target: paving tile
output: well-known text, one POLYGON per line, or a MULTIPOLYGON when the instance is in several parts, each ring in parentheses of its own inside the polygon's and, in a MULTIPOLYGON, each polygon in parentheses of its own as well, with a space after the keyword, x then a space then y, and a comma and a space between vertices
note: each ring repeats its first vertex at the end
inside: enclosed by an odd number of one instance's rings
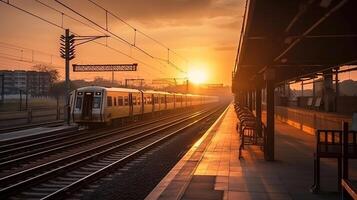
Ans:
MULTIPOLYGON (((215 127, 212 133, 208 135, 196 149, 191 158, 184 158, 190 161, 195 161, 186 166, 184 165, 185 170, 180 170, 172 182, 166 188, 162 194, 165 198, 169 199, 173 197, 177 191, 187 179, 190 175, 189 171, 195 168, 194 174, 185 191, 182 199, 204 199, 245 200, 253 199, 255 200, 266 199, 289 200, 294 199, 322 199, 335 200, 339 199, 339 195, 332 192, 323 192, 317 195, 311 194, 309 189, 313 182, 313 163, 314 137, 305 133, 286 124, 276 121, 275 128, 276 132, 275 141, 276 161, 272 162, 266 162, 260 147, 251 145, 246 145, 242 153, 244 159, 238 159, 239 137, 235 129, 235 125, 237 121, 236 115, 232 106, 231 106, 224 117, 219 126, 215 127)), ((336 162, 332 160, 323 160, 321 164, 322 168, 322 182, 323 190, 329 191, 333 191, 336 186, 336 162)), ((351 170, 351 175, 357 177, 357 170, 351 170)), ((353 163, 353 166, 357 166, 357 161, 353 163)))
POLYGON ((249 192, 242 192, 228 191, 227 194, 227 199, 230 200, 238 200, 242 199, 247 200, 292 200, 292 199, 288 194, 274 193, 261 193, 257 192, 253 193, 249 192))

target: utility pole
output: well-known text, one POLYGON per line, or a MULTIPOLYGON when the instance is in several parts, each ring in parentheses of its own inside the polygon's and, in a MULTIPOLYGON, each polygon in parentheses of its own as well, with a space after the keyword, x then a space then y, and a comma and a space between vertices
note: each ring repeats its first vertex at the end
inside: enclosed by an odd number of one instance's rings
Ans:
POLYGON ((22 111, 22 91, 20 88, 19 93, 20 91, 20 97, 19 106, 19 110, 22 111))
POLYGON ((74 37, 76 37, 72 34, 70 35, 69 29, 65 29, 65 35, 61 35, 60 42, 61 40, 61 46, 60 50, 61 56, 65 61, 65 89, 65 101, 66 108, 64 114, 65 112, 65 119, 69 125, 70 122, 70 110, 69 103, 70 83, 70 79, 69 75, 70 61, 71 60, 75 57, 75 53, 74 46, 75 48, 74 41, 74 37))
POLYGON ((3 90, 5 89, 4 82, 5 84, 4 80, 5 76, 6 75, 2 74, 0 75, 2 79, 1 80, 1 104, 4 104, 4 95, 5 91, 3 90))
POLYGON ((188 94, 189 88, 189 80, 187 78, 186 83, 186 94, 188 94))

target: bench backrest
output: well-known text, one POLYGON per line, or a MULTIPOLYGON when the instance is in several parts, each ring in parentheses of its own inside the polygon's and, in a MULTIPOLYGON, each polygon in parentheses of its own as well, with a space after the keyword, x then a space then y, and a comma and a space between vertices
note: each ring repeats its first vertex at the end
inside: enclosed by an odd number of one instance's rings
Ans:
POLYGON ((350 130, 348 134, 348 155, 346 155, 350 158, 357 158, 357 131, 350 130))
POLYGON ((351 130, 356 131, 357 131, 357 113, 355 113, 357 112, 353 113, 352 119, 352 123, 351 130))
MULTIPOLYGON (((341 130, 317 130, 316 135, 316 152, 318 156, 323 157, 341 157, 342 155, 342 137, 343 131, 341 130)), ((348 133, 348 153, 347 157, 352 158, 357 158, 357 131, 352 131, 351 129, 348 133)))
POLYGON ((342 131, 340 130, 317 130, 316 135, 316 152, 319 156, 324 157, 338 157, 342 155, 342 131))

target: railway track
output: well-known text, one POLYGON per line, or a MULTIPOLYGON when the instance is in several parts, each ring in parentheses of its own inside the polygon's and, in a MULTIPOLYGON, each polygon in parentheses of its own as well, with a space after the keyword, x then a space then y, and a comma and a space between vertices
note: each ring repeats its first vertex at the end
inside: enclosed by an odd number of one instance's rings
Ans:
POLYGON ((55 160, 31 167, 25 170, 0 178, 0 195, 1 199, 10 197, 19 198, 52 199, 61 198, 66 194, 75 190, 80 186, 83 186, 116 169, 128 161, 133 159, 147 150, 159 144, 189 127, 209 117, 214 113, 223 109, 219 109, 202 111, 189 116, 180 117, 176 119, 137 132, 97 146, 63 157, 63 156, 55 160))
POLYGON ((28 139, 21 141, 3 145, 0 146, 0 176, 2 175, 1 170, 8 169, 13 166, 17 165, 21 162, 31 161, 35 158, 47 156, 53 153, 66 150, 73 148, 103 139, 108 138, 115 135, 133 130, 139 130, 139 128, 144 128, 149 125, 152 125, 156 123, 160 123, 174 118, 187 115, 187 112, 161 117, 157 119, 133 124, 131 126, 123 127, 112 129, 103 129, 92 131, 79 131, 77 134, 76 131, 69 131, 62 134, 59 134, 54 137, 52 134, 48 136, 47 135, 40 138, 28 139))
POLYGON ((13 126, 0 128, 0 134, 23 130, 32 128, 41 127, 53 127, 60 126, 65 124, 63 120, 57 120, 55 121, 45 122, 39 123, 29 124, 17 126, 13 126))

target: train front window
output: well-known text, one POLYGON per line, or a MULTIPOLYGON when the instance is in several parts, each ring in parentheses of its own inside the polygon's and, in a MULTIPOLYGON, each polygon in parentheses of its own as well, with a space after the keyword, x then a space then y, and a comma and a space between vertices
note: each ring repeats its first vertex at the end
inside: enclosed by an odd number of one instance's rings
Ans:
POLYGON ((93 99, 93 103, 92 108, 95 109, 99 109, 100 108, 101 98, 102 97, 94 97, 93 99))
POLYGON ((81 109, 82 105, 82 97, 77 97, 76 105, 75 108, 77 109, 81 109))

